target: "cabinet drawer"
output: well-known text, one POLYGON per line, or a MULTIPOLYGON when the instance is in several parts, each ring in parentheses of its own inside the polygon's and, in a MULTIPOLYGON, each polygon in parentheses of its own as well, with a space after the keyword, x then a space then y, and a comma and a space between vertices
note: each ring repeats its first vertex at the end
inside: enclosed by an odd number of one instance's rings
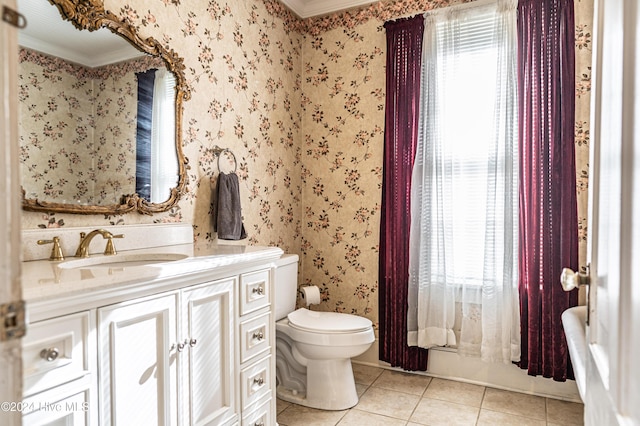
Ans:
POLYGON ((90 330, 95 326, 89 312, 78 313, 34 323, 29 325, 27 334, 23 341, 23 358, 24 395, 27 396, 73 380, 83 376, 91 371, 90 360, 96 358, 90 354, 95 352, 95 343, 90 341, 90 330))
POLYGON ((271 393, 271 357, 269 356, 247 368, 241 370, 241 389, 242 409, 244 410, 256 403, 262 398, 271 393))
POLYGON ((250 413, 243 416, 242 423, 243 426, 266 426, 270 424, 271 414, 271 398, 258 408, 250 413))
POLYGON ((241 364, 262 352, 266 350, 270 347, 271 338, 270 333, 270 321, 271 315, 268 313, 241 323, 240 326, 240 336, 241 342, 240 346, 241 360, 241 364))
POLYGON ((84 379, 46 391, 24 399, 22 423, 23 426, 48 425, 80 426, 97 424, 96 409, 92 394, 89 376, 84 379))
POLYGON ((270 270, 263 270, 259 271, 240 275, 240 315, 244 315, 269 305, 270 301, 270 270))

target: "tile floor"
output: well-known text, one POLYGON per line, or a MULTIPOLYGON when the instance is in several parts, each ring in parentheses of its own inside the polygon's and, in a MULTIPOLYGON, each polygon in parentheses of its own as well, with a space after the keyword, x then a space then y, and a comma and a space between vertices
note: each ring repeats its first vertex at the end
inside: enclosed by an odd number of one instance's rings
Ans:
POLYGON ((548 426, 583 425, 583 408, 582 404, 500 390, 487 387, 378 368, 353 363, 357 390, 360 397, 359 403, 349 410, 337 411, 325 411, 312 409, 277 400, 277 420, 280 426, 334 426, 395 426, 440 425, 453 426, 473 425, 526 426, 533 425, 548 426))

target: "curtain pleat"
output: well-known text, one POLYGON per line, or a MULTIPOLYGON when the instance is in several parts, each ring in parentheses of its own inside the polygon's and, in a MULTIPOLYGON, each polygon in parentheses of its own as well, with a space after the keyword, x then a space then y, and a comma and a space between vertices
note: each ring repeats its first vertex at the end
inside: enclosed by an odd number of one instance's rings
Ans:
POLYGON ((521 356, 520 367, 528 370, 528 375, 540 375, 562 381, 573 377, 561 319, 562 312, 568 308, 577 305, 578 291, 564 292, 560 284, 560 275, 563 267, 578 269, 578 244, 574 136, 575 92, 574 15, 573 0, 520 0, 518 8, 519 140, 520 158, 520 186, 519 281, 521 324, 521 356))
POLYGON ((385 23, 387 38, 385 124, 384 166, 381 217, 379 273, 380 359, 404 370, 427 370, 427 350, 407 346, 407 302, 410 214, 411 172, 415 155, 418 129, 422 39, 424 27, 422 15, 411 18, 385 23))

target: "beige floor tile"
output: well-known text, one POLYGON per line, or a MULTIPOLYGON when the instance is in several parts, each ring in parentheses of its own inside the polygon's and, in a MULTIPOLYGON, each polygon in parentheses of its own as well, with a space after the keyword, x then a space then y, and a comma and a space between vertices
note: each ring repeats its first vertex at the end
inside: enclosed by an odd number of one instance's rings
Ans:
POLYGON ((376 380, 371 386, 392 390, 413 394, 421 396, 431 381, 431 378, 423 375, 401 372, 390 370, 385 370, 376 380))
POLYGON ((337 426, 364 426, 362 425, 371 426, 404 426, 406 422, 403 420, 393 418, 363 411, 356 409, 352 409, 341 419, 337 426))
POLYGON ((487 388, 485 394, 482 404, 482 408, 529 418, 545 420, 546 416, 545 398, 516 392, 511 392, 497 389, 487 388))
POLYGON ((584 405, 582 404, 573 402, 558 400, 547 398, 547 421, 564 425, 584 425, 584 405))
POLYGON ((424 396, 433 399, 442 400, 475 407, 480 407, 482 403, 485 387, 483 386, 435 378, 434 378, 426 389, 424 396))
POLYGON ((369 387, 365 393, 363 394, 355 408, 359 410, 372 413, 404 420, 408 420, 419 401, 420 396, 373 387, 369 387))
POLYGON ((354 375, 355 382, 359 384, 367 385, 371 385, 385 369, 365 365, 352 363, 352 367, 354 375))
POLYGON ((294 404, 292 404, 282 412, 277 415, 277 420, 280 426, 334 426, 344 417, 348 410, 335 411, 319 410, 294 404))
POLYGON ((503 426, 544 426, 547 424, 544 420, 528 418, 484 409, 481 408, 477 426, 494 426, 498 425, 503 426))
POLYGON ((277 414, 281 413, 283 411, 287 408, 292 405, 292 404, 286 401, 279 399, 277 399, 276 402, 276 410, 277 414))
POLYGON ((421 399, 409 421, 423 425, 438 426, 471 426, 475 425, 478 417, 479 408, 466 405, 457 404, 452 402, 445 401, 427 398, 426 397, 421 399))
POLYGON ((369 385, 365 385, 358 383, 355 384, 356 388, 356 392, 359 398, 360 397, 361 397, 367 389, 368 389, 369 385))

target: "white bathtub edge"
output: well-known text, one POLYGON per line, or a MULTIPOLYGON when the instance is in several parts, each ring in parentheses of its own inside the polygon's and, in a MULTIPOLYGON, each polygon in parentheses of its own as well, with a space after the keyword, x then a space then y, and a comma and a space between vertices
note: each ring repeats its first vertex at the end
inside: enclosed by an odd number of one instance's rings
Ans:
POLYGON ((562 315, 562 321, 569 351, 574 371, 576 382, 581 400, 584 402, 586 381, 586 359, 587 353, 586 330, 586 306, 576 306, 565 311, 562 315))

